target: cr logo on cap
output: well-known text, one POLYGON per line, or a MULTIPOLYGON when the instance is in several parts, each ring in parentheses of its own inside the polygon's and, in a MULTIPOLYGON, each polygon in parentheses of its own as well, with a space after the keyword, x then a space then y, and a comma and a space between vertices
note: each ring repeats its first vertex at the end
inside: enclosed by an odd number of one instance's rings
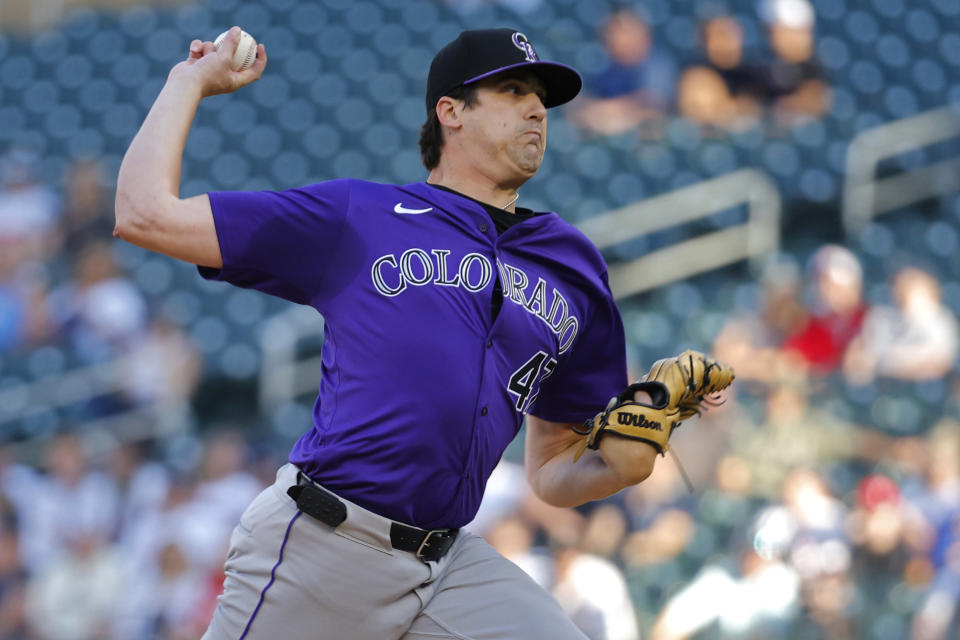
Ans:
POLYGON ((538 56, 533 46, 522 32, 515 32, 512 37, 512 41, 515 46, 525 53, 525 60, 532 62, 539 61, 538 56))

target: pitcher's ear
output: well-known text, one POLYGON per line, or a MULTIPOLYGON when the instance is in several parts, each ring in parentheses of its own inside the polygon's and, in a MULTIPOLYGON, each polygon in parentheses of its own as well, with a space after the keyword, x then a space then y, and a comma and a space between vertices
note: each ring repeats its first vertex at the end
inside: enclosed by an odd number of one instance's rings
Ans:
POLYGON ((438 120, 442 126, 454 129, 459 129, 462 125, 461 115, 464 106, 464 102, 447 96, 443 96, 438 101, 436 108, 436 112, 438 120))

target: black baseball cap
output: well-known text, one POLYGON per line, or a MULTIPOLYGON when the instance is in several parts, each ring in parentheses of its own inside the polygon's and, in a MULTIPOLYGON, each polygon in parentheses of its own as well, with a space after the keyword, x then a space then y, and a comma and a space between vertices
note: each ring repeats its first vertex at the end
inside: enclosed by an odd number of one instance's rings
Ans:
POLYGON ((432 111, 441 97, 457 87, 475 82, 495 74, 511 69, 522 68, 535 74, 543 84, 546 91, 545 107, 549 108, 561 105, 573 99, 579 92, 582 86, 581 76, 572 67, 559 63, 540 60, 533 46, 523 33, 509 28, 466 30, 454 40, 441 49, 432 60, 427 82, 426 105, 428 113, 432 111))

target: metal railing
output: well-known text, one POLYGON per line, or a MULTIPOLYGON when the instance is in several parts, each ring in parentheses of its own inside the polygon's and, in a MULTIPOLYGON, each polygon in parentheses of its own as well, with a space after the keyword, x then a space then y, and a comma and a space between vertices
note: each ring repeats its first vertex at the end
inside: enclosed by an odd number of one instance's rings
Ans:
POLYGON ((933 110, 863 131, 852 140, 847 153, 842 215, 845 231, 853 234, 876 216, 910 205, 928 198, 960 189, 960 155, 935 162, 919 168, 880 178, 876 175, 879 164, 887 159, 960 136, 960 105, 933 110))
POLYGON ((303 338, 324 334, 323 317, 314 308, 297 305, 273 316, 264 323, 260 341, 262 356, 259 383, 259 404, 263 414, 270 415, 284 403, 308 392, 316 392, 321 378, 322 363, 320 355, 299 358, 298 345, 303 338))
POLYGON ((739 205, 747 204, 747 219, 744 223, 694 237, 657 250, 628 262, 609 265, 609 275, 612 292, 616 298, 622 298, 748 258, 757 260, 779 250, 781 199, 776 185, 766 173, 755 169, 742 169, 731 173, 670 192, 589 219, 579 225, 580 229, 602 250, 644 235, 696 220, 739 205))
MULTIPOLYGON (((40 411, 56 411, 83 404, 97 398, 124 392, 129 386, 126 376, 135 355, 132 355, 47 376, 28 382, 22 382, 0 389, 0 432, 40 411)), ((89 454, 107 451, 115 444, 171 436, 183 432, 192 426, 192 412, 186 399, 160 400, 110 415, 83 420, 84 443, 89 454)), ((18 460, 37 460, 41 443, 36 438, 5 445, 18 460)))

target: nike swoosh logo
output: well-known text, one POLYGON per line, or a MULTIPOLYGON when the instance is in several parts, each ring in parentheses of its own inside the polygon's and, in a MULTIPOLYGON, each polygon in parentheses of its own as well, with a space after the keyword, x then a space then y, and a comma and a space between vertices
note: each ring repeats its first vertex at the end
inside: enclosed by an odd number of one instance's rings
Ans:
POLYGON ((420 214, 428 212, 434 209, 431 207, 423 209, 410 209, 403 206, 399 201, 394 207, 394 212, 398 214, 420 214))

